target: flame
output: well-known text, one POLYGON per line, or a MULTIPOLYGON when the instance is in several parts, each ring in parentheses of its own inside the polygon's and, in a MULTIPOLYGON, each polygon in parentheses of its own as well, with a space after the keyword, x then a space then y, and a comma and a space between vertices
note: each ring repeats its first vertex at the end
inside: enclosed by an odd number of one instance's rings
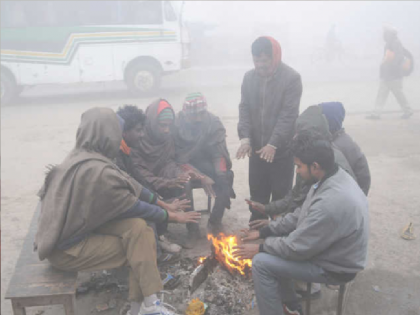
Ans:
POLYGON ((205 263, 203 262, 209 257, 204 256, 202 258, 201 256, 198 260, 198 263, 201 264, 205 263))
POLYGON ((245 275, 245 270, 249 270, 252 266, 252 260, 248 259, 241 259, 233 256, 234 248, 237 244, 237 236, 225 236, 222 232, 216 237, 210 234, 207 236, 208 240, 211 240, 214 246, 216 259, 221 263, 225 265, 231 272, 236 271, 240 273, 241 275, 245 275))

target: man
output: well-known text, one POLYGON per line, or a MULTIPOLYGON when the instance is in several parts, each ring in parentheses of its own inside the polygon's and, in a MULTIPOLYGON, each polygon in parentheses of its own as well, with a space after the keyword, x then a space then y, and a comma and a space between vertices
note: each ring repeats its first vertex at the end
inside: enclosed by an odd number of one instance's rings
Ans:
POLYGON ((215 203, 208 222, 209 231, 215 236, 222 231, 222 221, 225 209, 230 209, 230 199, 235 197, 233 189, 233 178, 232 165, 226 143, 226 131, 220 119, 212 114, 207 109, 208 105, 205 97, 200 93, 191 93, 186 98, 184 102, 183 109, 178 115, 174 127, 174 135, 177 157, 177 161, 181 164, 189 164, 193 166, 202 173, 210 177, 215 183, 213 186, 216 196, 215 203))
POLYGON ((368 195, 371 183, 371 177, 368 163, 366 157, 358 145, 346 132, 342 126, 345 116, 345 108, 341 102, 325 102, 318 105, 322 108, 322 112, 328 122, 330 132, 332 136, 333 144, 342 152, 349 163, 351 168, 353 171, 357 182, 364 193, 368 195))
MULTIPOLYGON (((291 212, 302 205, 310 189, 311 185, 307 183, 297 174, 295 186, 287 194, 284 198, 277 200, 265 205, 252 201, 247 201, 250 206, 254 209, 273 218, 279 215, 284 215, 291 212)), ((317 105, 309 106, 296 120, 296 135, 303 133, 309 133, 313 138, 317 138, 331 142, 332 136, 329 130, 328 122, 325 116, 322 112, 322 108, 317 105)), ((340 150, 333 145, 335 163, 348 173, 355 179, 355 176, 353 171, 346 158, 340 150)), ((250 223, 250 227, 254 229, 258 229, 268 224, 268 220, 256 220, 250 223)))
POLYGON ((198 213, 169 212, 147 202, 151 197, 150 192, 117 167, 114 163, 122 138, 122 133, 117 116, 110 108, 93 108, 83 114, 76 138, 76 146, 61 164, 50 169, 45 179, 44 185, 39 194, 41 201, 41 210, 35 244, 40 260, 48 259, 55 268, 67 271, 91 271, 129 266, 129 299, 131 303, 131 315, 174 315, 161 304, 156 295, 162 288, 161 278, 157 267, 154 231, 146 225, 146 221, 161 222, 165 220, 182 223, 195 222, 201 217, 198 213))
MULTIPOLYGON (((281 61, 281 49, 279 43, 271 37, 259 37, 252 45, 252 52, 255 69, 246 73, 242 84, 241 101, 239 108, 239 118, 238 131, 241 145, 237 153, 238 160, 249 155, 249 180, 251 200, 264 204, 269 203, 270 199, 275 200, 281 199, 292 188, 293 174, 293 160, 289 152, 290 143, 294 133, 294 125, 299 113, 299 107, 302 90, 301 76, 294 70, 281 61)), ((251 215, 250 221, 267 218, 250 207, 251 215)))
MULTIPOLYGON (((189 207, 189 200, 183 200, 181 201, 177 199, 171 203, 167 203, 160 199, 157 193, 153 191, 135 167, 131 158, 131 147, 135 145, 140 139, 142 130, 146 117, 142 110, 132 105, 126 105, 118 109, 117 113, 123 133, 123 139, 122 139, 119 152, 117 156, 116 163, 118 167, 126 172, 144 187, 147 187, 153 196, 152 200, 160 207, 168 211, 176 212, 177 211, 183 211, 189 207)), ((172 258, 170 254, 163 255, 161 251, 162 249, 170 253, 179 253, 181 249, 179 245, 170 243, 164 236, 164 234, 167 230, 167 224, 152 224, 158 239, 158 261, 166 262, 172 258)))
POLYGON ((386 27, 383 34, 385 45, 385 51, 383 60, 380 69, 380 77, 381 81, 376 101, 375 108, 372 114, 366 117, 368 119, 372 119, 376 120, 380 119, 381 112, 384 106, 390 92, 393 93, 403 111, 402 119, 407 119, 412 116, 413 112, 403 92, 403 76, 409 74, 413 68, 413 60, 411 55, 403 46, 397 36, 397 32, 394 28, 386 27))
MULTIPOLYGON (((212 186, 215 182, 208 177, 202 174, 190 165, 182 165, 177 162, 175 148, 171 132, 175 117, 174 109, 166 100, 160 99, 149 105, 146 111, 146 123, 139 141, 133 147, 131 151, 134 165, 144 180, 165 199, 179 197, 186 194, 187 198, 191 200, 191 180, 199 180, 207 193, 214 197, 212 186)), ((194 223, 188 223, 187 226, 189 236, 183 245, 187 248, 192 248, 195 244, 196 240, 200 237, 199 225, 194 223)), ((190 208, 187 210, 194 210, 190 208)))
POLYGON ((294 212, 272 222, 265 228, 259 231, 245 231, 244 241, 256 240, 260 238, 266 239, 263 244, 245 244, 238 246, 234 256, 249 259, 253 258, 252 271, 256 295, 260 314, 269 315, 280 315, 284 314, 303 315, 302 310, 293 287, 293 279, 309 282, 324 283, 337 285, 353 280, 358 272, 365 269, 369 231, 369 219, 367 198, 354 180, 334 163, 334 152, 329 141, 313 139, 309 133, 301 133, 294 140, 293 149, 296 172, 308 183, 312 185, 303 205, 294 212))

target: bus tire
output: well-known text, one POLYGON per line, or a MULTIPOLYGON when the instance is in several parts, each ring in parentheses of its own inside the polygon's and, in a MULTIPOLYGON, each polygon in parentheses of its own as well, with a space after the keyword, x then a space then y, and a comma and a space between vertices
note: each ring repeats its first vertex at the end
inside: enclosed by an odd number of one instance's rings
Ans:
POLYGON ((19 89, 14 79, 9 74, 5 73, 4 74, 2 70, 1 79, 1 104, 4 105, 9 104, 16 98, 19 93, 19 89))
POLYGON ((131 93, 136 96, 140 96, 153 94, 155 92, 159 89, 161 81, 161 71, 155 67, 151 65, 143 64, 135 64, 127 71, 126 82, 128 88, 131 93))

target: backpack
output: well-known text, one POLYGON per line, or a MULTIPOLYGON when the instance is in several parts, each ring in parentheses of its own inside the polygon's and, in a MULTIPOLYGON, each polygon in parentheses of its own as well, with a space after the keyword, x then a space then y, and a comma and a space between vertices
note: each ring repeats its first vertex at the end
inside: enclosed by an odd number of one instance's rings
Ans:
POLYGON ((403 53, 404 59, 401 68, 403 76, 408 76, 413 72, 414 68, 414 59, 412 54, 405 48, 403 48, 403 53))

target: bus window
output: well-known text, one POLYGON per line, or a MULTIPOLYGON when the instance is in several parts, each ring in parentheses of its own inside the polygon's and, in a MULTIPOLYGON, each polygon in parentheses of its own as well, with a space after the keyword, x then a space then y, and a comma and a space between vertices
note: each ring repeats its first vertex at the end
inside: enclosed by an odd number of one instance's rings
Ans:
POLYGON ((120 17, 119 24, 129 24, 133 25, 144 24, 162 24, 163 22, 162 9, 161 4, 162 6, 162 1, 121 1, 120 6, 120 17))
POLYGON ((177 21, 177 17, 173 8, 170 2, 168 1, 164 1, 164 7, 165 17, 166 21, 172 22, 173 21, 177 21))

